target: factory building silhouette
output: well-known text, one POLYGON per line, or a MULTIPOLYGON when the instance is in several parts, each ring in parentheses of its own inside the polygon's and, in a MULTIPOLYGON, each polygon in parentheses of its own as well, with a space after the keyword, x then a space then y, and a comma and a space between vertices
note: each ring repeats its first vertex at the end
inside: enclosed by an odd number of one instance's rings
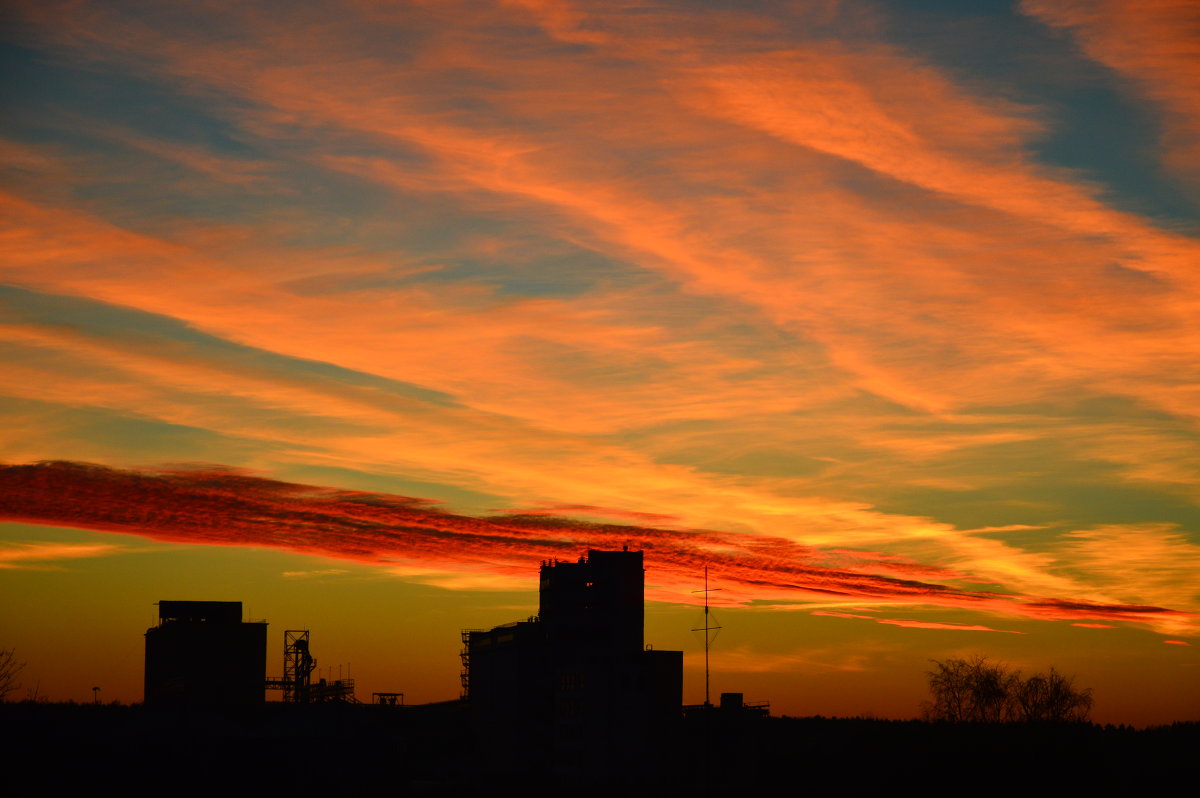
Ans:
POLYGON ((543 561, 540 571, 539 616, 485 630, 463 631, 463 685, 476 738, 493 764, 512 761, 535 751, 539 757, 583 767, 634 764, 650 750, 657 735, 668 730, 679 720, 682 697, 682 651, 655 650, 644 646, 644 573, 642 552, 590 550, 577 561, 543 561))
MULTIPOLYGON (((556 770, 583 768, 600 780, 642 771, 677 736, 682 719, 683 651, 655 650, 644 643, 644 572, 642 552, 590 550, 575 561, 546 560, 541 563, 539 615, 488 629, 462 631, 462 700, 424 706, 429 710, 468 720, 476 754, 493 773, 514 773, 549 766, 556 770)), ((282 690, 283 703, 355 703, 352 679, 312 682, 315 661, 310 654, 308 630, 284 632, 283 678, 266 677, 267 623, 242 621, 242 602, 159 601, 159 624, 146 632, 145 704, 165 709, 249 708, 264 705, 266 690, 282 690)), ((395 706, 400 693, 376 694, 379 704, 395 706)))
POLYGON ((165 707, 249 706, 264 703, 267 639, 267 624, 263 622, 242 622, 242 602, 208 601, 159 601, 159 624, 146 631, 144 698, 146 705, 165 707))
POLYGON ((309 630, 288 630, 284 632, 283 678, 266 678, 267 621, 242 621, 242 603, 222 601, 163 601, 159 601, 159 625, 146 630, 144 700, 148 706, 163 708, 245 708, 264 704, 266 690, 280 690, 285 703, 356 702, 352 678, 311 681, 316 662, 309 650, 309 630))

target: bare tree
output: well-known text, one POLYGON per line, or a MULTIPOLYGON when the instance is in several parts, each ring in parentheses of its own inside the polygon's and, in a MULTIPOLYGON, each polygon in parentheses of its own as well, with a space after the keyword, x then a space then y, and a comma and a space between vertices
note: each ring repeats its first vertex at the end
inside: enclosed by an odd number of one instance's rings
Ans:
POLYGON ((1031 722, 1073 722, 1086 720, 1092 707, 1092 692, 1090 688, 1075 689, 1073 677, 1064 676, 1051 667, 1047 674, 1038 673, 1019 683, 1018 687, 1013 696, 1014 710, 1020 720, 1031 722))
POLYGON ((0 701, 7 700, 8 696, 21 686, 16 677, 24 667, 26 663, 17 661, 15 655, 15 649, 0 649, 0 701))
POLYGON ((1000 722, 1009 719, 1009 697, 1019 676, 1001 664, 991 662, 986 657, 978 656, 969 659, 950 659, 944 662, 934 661, 935 669, 927 672, 932 699, 924 704, 924 714, 928 719, 956 722, 1000 722))
POLYGON ((934 669, 928 672, 931 699, 922 705, 925 719, 955 722, 1065 722, 1086 721, 1092 705, 1091 689, 1075 689, 1073 677, 1066 677, 1053 669, 1023 679, 1020 671, 980 656, 967 659, 949 659, 944 662, 933 660, 934 669))

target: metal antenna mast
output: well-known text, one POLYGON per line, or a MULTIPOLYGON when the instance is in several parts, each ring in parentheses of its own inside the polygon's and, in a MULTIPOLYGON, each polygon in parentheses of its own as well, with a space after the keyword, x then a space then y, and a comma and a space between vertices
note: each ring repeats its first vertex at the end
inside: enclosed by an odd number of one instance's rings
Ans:
POLYGON ((705 635, 705 706, 710 708, 710 676, 709 659, 710 643, 716 636, 709 633, 721 630, 721 626, 712 624, 715 620, 710 613, 709 600, 709 593, 720 589, 709 589, 708 584, 708 567, 706 564, 704 571, 705 589, 691 592, 704 594, 704 626, 691 631, 703 631, 705 635))

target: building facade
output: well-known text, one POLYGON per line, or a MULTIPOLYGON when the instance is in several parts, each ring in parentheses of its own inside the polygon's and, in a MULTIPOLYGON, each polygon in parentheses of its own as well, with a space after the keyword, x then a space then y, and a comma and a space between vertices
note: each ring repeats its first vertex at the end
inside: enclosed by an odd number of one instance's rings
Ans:
POLYGON ((649 650, 644 645, 644 573, 642 552, 591 550, 577 561, 545 561, 541 565, 539 616, 490 629, 464 632, 464 685, 477 737, 494 765, 526 758, 585 767, 641 767, 656 738, 678 721, 682 699, 682 652, 649 650))
POLYGON ((266 622, 242 622, 242 602, 178 601, 159 601, 159 624, 146 631, 144 698, 146 705, 164 707, 236 707, 262 704, 265 699, 267 626, 266 622))

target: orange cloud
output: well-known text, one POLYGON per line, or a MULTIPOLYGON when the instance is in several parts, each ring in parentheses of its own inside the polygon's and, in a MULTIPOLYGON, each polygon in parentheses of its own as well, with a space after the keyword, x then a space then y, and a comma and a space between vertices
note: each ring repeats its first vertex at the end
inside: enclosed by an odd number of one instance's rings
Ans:
POLYGON ((816 610, 811 613, 811 615, 843 618, 866 619, 875 619, 871 616, 852 613, 847 613, 834 611, 820 610, 816 610))
MULTIPOLYGON (((734 601, 846 596, 880 601, 928 604, 1065 619, 1101 617, 1146 623, 1186 618, 1188 614, 1161 607, 1109 605, 971 591, 945 584, 904 579, 825 565, 821 551, 782 539, 704 530, 680 530, 584 523, 545 516, 472 517, 443 512, 422 499, 280 482, 218 467, 132 471, 69 463, 4 466, 0 472, 3 520, 58 525, 138 535, 164 541, 275 548, 384 566, 487 575, 501 580, 527 572, 529 561, 575 557, 582 549, 624 546, 644 550, 661 596, 677 589, 680 603, 695 603, 691 587, 704 566, 734 601)), ((877 619, 893 625, 999 632, 988 627, 904 620, 877 619)))
MULTIPOLYGON (((22 169, 38 176, 5 195, 6 280, 25 287, 159 314, 234 344, 417 386, 440 397, 427 403, 382 386, 315 378, 136 335, 95 335, 82 324, 10 323, 6 342, 33 354, 0 375, 5 395, 154 419, 249 441, 276 459, 427 478, 496 495, 533 515, 567 511, 692 528, 729 528, 821 546, 824 566, 902 580, 983 580, 1020 595, 1082 597, 1089 607, 1192 607, 1169 560, 1185 542, 1137 525, 1124 535, 1056 538, 1025 546, 975 535, 929 518, 874 510, 881 493, 933 488, 953 493, 1006 485, 1015 475, 987 464, 1008 446, 1061 443, 1066 471, 1079 460, 1115 465, 1114 477, 1195 498, 1197 393, 1185 376, 1200 354, 1195 241, 1109 203, 1104 188, 1037 162, 1030 144, 1048 128, 1048 112, 991 94, 860 28, 842 45, 746 12, 625 14, 582 3, 422 4, 403 10, 359 2, 294 21, 239 4, 207 4, 189 26, 124 17, 117 8, 47 2, 20 7, 33 42, 104 69, 152 69, 184 96, 219 99, 214 113, 262 152, 246 162, 198 145, 102 127, 100 136, 188 171, 156 188, 195 200, 220 183, 257 189, 299 163, 309 175, 384 197, 368 221, 296 205, 232 222, 137 215, 84 197, 104 194, 94 159, 10 146, 22 169), (563 292, 528 296, 506 292, 502 278, 524 269, 583 273, 588 257, 604 258, 604 268, 563 292), (1075 401, 1119 399, 1170 417, 1167 423, 1068 419, 1075 401), (1110 576, 1121 542, 1140 537, 1137 593, 1110 576), (421 234, 442 216, 489 223, 433 248, 421 234), (773 476, 753 471, 773 447, 791 457, 773 476), (395 33, 406 34, 406 58, 395 60, 395 33), (463 261, 475 265, 464 279, 447 277, 463 261)), ((74 443, 49 431, 20 447, 33 460, 74 443)), ((1109 21, 1067 15, 1061 24, 1116 35, 1109 21)), ((1034 604, 1029 613, 1084 612, 1034 604)), ((831 8, 788 12, 815 17, 837 13, 831 8)))
POLYGON ((813 615, 854 619, 867 619, 883 624, 911 628, 965 631, 988 631, 1021 634, 1025 633, 1009 630, 1000 630, 985 626, 947 622, 923 621, 919 620, 882 618, 866 615, 834 611, 818 610, 811 613, 813 615))
POLYGON ((1200 81, 1196 77, 1195 65, 1200 59, 1200 39, 1196 34, 1200 21, 1200 7, 1190 0, 1154 0, 1150 3, 1131 0, 1102 0, 1085 4, 1051 0, 1022 0, 1020 9, 1047 24, 1072 31, 1087 55, 1124 75, 1142 92, 1161 105, 1165 126, 1166 163, 1174 169, 1185 169, 1192 179, 1200 178, 1200 81))
POLYGON ((947 587, 822 566, 816 551, 785 540, 722 533, 580 523, 544 516, 511 516, 483 519, 440 512, 423 500, 277 482, 217 468, 147 472, 125 471, 63 463, 6 467, 4 471, 5 519, 132 533, 169 541, 275 547, 384 565, 392 562, 484 567, 493 574, 506 575, 527 567, 528 560, 570 556, 583 547, 613 548, 619 544, 644 548, 673 583, 688 584, 706 561, 725 562, 732 582, 748 593, 764 577, 776 590, 857 595, 953 594, 966 599, 983 597, 947 587))
MULTIPOLYGON (((741 673, 789 673, 823 671, 860 672, 870 670, 870 655, 857 652, 848 652, 844 649, 814 649, 810 647, 801 650, 786 652, 765 652, 746 646, 738 646, 731 650, 716 650, 711 655, 714 669, 724 672, 741 673)), ((692 664, 686 663, 685 668, 692 664)))
POLYGON ((547 504, 533 508, 511 508, 504 510, 497 510, 493 512, 522 516, 557 516, 572 515, 599 516, 628 521, 633 521, 659 525, 668 524, 682 520, 679 516, 664 514, 633 511, 616 508, 608 508, 586 505, 547 504))
MULTIPOLYGON (((1020 148, 1041 128, 1030 111, 1000 100, 973 96, 918 59, 881 45, 855 51, 816 42, 729 61, 724 36, 692 20, 676 46, 695 58, 665 57, 657 39, 669 25, 647 25, 562 4, 528 7, 553 36, 584 37, 595 49, 559 69, 574 91, 545 92, 530 76, 546 72, 543 49, 517 51, 485 38, 446 37, 431 9, 408 21, 429 35, 420 67, 429 74, 502 61, 505 82, 490 102, 530 125, 472 125, 440 111, 421 90, 394 91, 408 76, 377 57, 351 58, 353 29, 322 38, 310 30, 271 28, 277 51, 238 50, 228 61, 214 60, 201 42, 143 30, 138 43, 179 75, 252 98, 262 117, 302 118, 419 150, 431 160, 399 168, 392 154, 372 158, 320 152, 316 162, 383 182, 403 194, 425 179, 467 204, 524 216, 541 207, 556 212, 542 223, 704 291, 748 303, 820 342, 835 367, 858 385, 910 406, 940 412, 969 404, 1030 399, 1079 380, 1195 414, 1195 402, 1147 375, 1161 373, 1195 345, 1194 336, 1143 335, 1131 328, 1132 320, 1153 314, 1183 334, 1193 301, 1176 303, 1156 294, 1133 299, 1130 282, 1094 266, 1115 259, 1129 270, 1185 279, 1196 245, 1103 206, 1093 188, 1033 164, 1020 148), (919 187, 914 213, 885 208, 838 187, 841 167, 817 154, 831 155, 919 187), (596 152, 662 141, 645 156, 665 165, 664 180, 643 179, 606 169, 596 152), (619 88, 627 125, 596 125, 606 106, 586 99, 590 93, 619 88), (756 244, 712 230, 703 219, 728 219, 728 230, 755 230, 756 244), (631 58, 664 87, 646 91, 643 71, 611 68, 613 58, 631 58), (994 209, 998 215, 966 216, 940 197, 994 209), (702 190, 717 178, 735 187, 739 202, 702 190), (797 195, 814 198, 808 215, 785 210, 797 195), (777 168, 785 160, 804 169, 802 182, 777 168), (744 130, 771 132, 773 142, 722 124, 731 117, 744 130), (538 136, 550 119, 569 128, 538 136), (767 172, 777 174, 778 191, 765 190, 767 172), (940 215, 937 225, 918 222, 931 210, 940 215), (715 93, 716 100, 695 101, 695 93, 715 93), (619 37, 595 32, 625 26, 619 37)), ((276 351, 307 352, 353 367, 388 371, 389 363, 366 363, 357 341, 373 315, 369 307, 282 297, 266 283, 255 287, 256 314, 233 314, 204 303, 159 297, 156 308, 276 351), (298 315, 330 322, 310 335, 280 334, 287 319, 298 315)), ((545 372, 513 360, 500 341, 464 348, 450 332, 436 336, 477 379, 486 379, 485 361, 512 367, 485 392, 472 385, 479 407, 576 426, 613 416, 540 406, 545 372), (499 396, 501 383, 522 387, 499 396)), ((570 343, 588 349, 615 338, 584 325, 570 343)), ((127 41, 119 21, 99 15, 92 35, 127 41)), ((501 23, 509 14, 484 5, 472 17, 482 27, 501 23)), ((456 307, 454 330, 489 329, 456 307)), ((771 40, 768 27, 743 14, 740 27, 771 40)), ((748 399, 711 408, 726 417, 753 404, 748 399)), ((421 357, 405 335, 395 353, 421 357)), ((677 405, 655 408, 666 416, 694 413, 677 405)), ((803 393, 757 390, 758 398, 803 393)), ((451 385, 443 369, 428 384, 451 385)), ((555 388, 570 395, 569 380, 555 388)))
POLYGON ((63 560, 109 556, 123 550, 120 546, 113 544, 85 544, 31 542, 27 543, 6 543, 0 546, 0 569, 39 569, 49 567, 46 563, 54 563, 63 560))
POLYGON ((965 631, 983 631, 1000 632, 1016 634, 1025 634, 1022 632, 1011 630, 1000 630, 985 626, 942 622, 921 621, 908 619, 875 619, 880 623, 910 628, 965 631))

